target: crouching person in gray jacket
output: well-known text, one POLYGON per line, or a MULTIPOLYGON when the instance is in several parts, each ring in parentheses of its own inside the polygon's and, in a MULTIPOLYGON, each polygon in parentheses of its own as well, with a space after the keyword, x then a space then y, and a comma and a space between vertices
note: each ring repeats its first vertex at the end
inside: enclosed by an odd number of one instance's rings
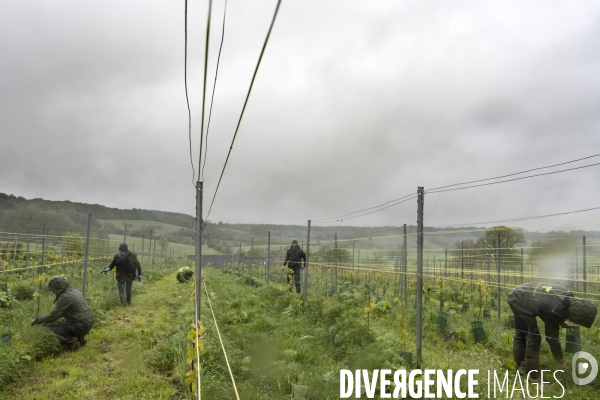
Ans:
POLYGON ((53 310, 47 315, 36 318, 31 321, 31 325, 42 324, 47 328, 53 331, 58 337, 60 342, 70 350, 74 351, 86 343, 85 336, 90 330, 93 324, 93 315, 86 301, 81 292, 70 286, 64 277, 60 276, 53 276, 48 283, 48 289, 56 294, 55 304, 53 310), (63 322, 52 324, 60 318, 64 318, 63 322))

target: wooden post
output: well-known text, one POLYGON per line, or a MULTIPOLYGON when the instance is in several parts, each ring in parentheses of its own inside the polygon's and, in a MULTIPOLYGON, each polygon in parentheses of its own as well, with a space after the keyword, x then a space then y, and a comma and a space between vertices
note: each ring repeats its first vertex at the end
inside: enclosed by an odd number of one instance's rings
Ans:
POLYGON ((85 299, 86 290, 87 276, 88 269, 89 247, 90 238, 91 230, 91 218, 92 214, 90 212, 88 215, 88 220, 86 234, 86 238, 84 254, 83 273, 82 294, 85 299))
POLYGON ((418 187, 418 194, 417 227, 417 266, 416 301, 416 368, 420 369, 422 365, 422 341, 423 335, 422 331, 423 319, 422 299, 423 291, 423 239, 424 197, 424 187, 418 187))

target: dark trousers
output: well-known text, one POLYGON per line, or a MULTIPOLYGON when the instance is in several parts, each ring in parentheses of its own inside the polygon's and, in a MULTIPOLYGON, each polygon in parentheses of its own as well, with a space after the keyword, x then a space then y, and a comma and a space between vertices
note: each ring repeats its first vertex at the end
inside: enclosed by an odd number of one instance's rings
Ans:
POLYGON ((301 267, 299 266, 288 266, 288 270, 287 281, 288 285, 290 285, 290 291, 293 291, 293 287, 291 285, 292 279, 293 279, 296 291, 296 293, 300 293, 301 291, 301 267))
POLYGON ((126 296, 127 302, 131 302, 132 290, 132 286, 133 278, 129 279, 127 279, 122 281, 118 281, 118 291, 120 295, 125 294, 126 294, 126 296))
MULTIPOLYGON (((518 368, 523 367, 526 372, 534 370, 540 371, 539 355, 540 347, 542 338, 538 329, 536 317, 530 315, 520 310, 516 307, 510 304, 511 309, 513 312, 515 320, 515 331, 513 343, 513 356, 518 368)), ((532 376, 537 374, 533 373, 532 376)))
POLYGON ((84 336, 88 333, 90 329, 78 329, 66 322, 63 323, 46 325, 44 327, 53 331, 58 336, 61 343, 65 344, 69 344, 72 340, 73 337, 80 338, 84 336))

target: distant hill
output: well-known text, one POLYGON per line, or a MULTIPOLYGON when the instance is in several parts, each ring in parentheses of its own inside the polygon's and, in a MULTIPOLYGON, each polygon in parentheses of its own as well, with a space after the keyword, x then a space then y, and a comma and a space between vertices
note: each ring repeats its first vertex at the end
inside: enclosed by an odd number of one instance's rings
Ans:
MULTIPOLYGON (((52 201, 39 198, 31 199, 0 193, 0 232, 33 233, 41 233, 43 221, 45 221, 48 235, 63 235, 69 232, 85 233, 88 213, 92 213, 92 237, 107 238, 109 234, 123 236, 126 224, 128 237, 148 237, 152 229, 153 238, 159 236, 173 242, 189 245, 194 244, 194 217, 186 214, 153 210, 112 208, 96 204, 79 203, 68 201, 52 201)), ((266 246, 268 232, 271 231, 271 245, 277 249, 286 247, 295 239, 301 242, 306 241, 307 225, 249 224, 225 223, 208 221, 203 236, 203 242, 216 251, 225 253, 234 252, 242 245, 244 250, 253 244, 258 247, 266 246)), ((313 226, 311 230, 311 245, 318 247, 333 247, 336 233, 339 246, 347 248, 354 246, 358 249, 398 249, 402 239, 402 226, 368 227, 346 226, 313 226)), ((456 241, 470 238, 475 239, 483 235, 484 228, 476 227, 459 227, 435 228, 425 227, 425 248, 452 248, 456 241)), ((551 240, 554 236, 567 234, 563 232, 540 233, 534 232, 525 232, 528 242, 535 240, 551 240)), ((409 249, 416 247, 416 225, 407 225, 409 249)), ((597 232, 571 231, 568 236, 597 235, 597 232)))
MULTIPOLYGON (((96 219, 129 220, 151 220, 193 229, 195 218, 187 214, 162 211, 138 209, 124 209, 112 208, 96 204, 91 204, 66 201, 57 201, 45 200, 40 198, 30 199, 26 199, 22 197, 0 193, 0 210, 35 209, 65 213, 68 215, 79 214, 87 215, 90 212, 96 219)), ((78 218, 73 222, 79 222, 78 218)))

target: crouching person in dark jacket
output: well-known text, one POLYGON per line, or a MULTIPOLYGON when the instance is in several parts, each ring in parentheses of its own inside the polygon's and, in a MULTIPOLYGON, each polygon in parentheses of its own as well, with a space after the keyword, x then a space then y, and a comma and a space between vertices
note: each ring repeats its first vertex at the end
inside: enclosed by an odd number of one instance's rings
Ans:
POLYGON ((179 283, 184 283, 188 281, 192 277, 194 273, 190 267, 186 266, 184 266, 177 271, 177 273, 176 277, 179 283))
POLYGON ((597 315, 597 309, 594 304, 586 300, 575 298, 567 288, 556 284, 537 282, 529 282, 518 286, 509 293, 507 299, 515 318, 515 332, 513 344, 513 355, 518 368, 524 367, 525 372, 536 371, 531 374, 533 379, 539 379, 540 364, 539 359, 540 346, 542 337, 538 329, 536 317, 538 317, 543 321, 545 326, 544 333, 557 366, 556 370, 567 371, 559 338, 559 327, 569 327, 567 320, 590 329, 597 315))
POLYGON ((36 318, 31 321, 31 325, 42 324, 49 324, 44 326, 58 335, 60 342, 70 350, 74 351, 86 343, 85 336, 90 330, 93 324, 93 315, 83 295, 76 289, 70 286, 64 277, 60 276, 53 276, 48 283, 48 289, 56 294, 55 304, 53 310, 47 315, 36 318), (50 324, 60 318, 64 318, 64 322, 54 324, 50 324))
POLYGON ((290 287, 290 291, 293 291, 293 287, 291 283, 292 279, 293 279, 296 291, 296 293, 300 293, 301 289, 301 270, 303 270, 305 266, 306 260, 306 254, 298 244, 298 240, 293 240, 290 249, 287 250, 286 258, 283 264, 284 268, 287 264, 288 269, 288 273, 287 282, 290 287))
POLYGON ((118 285, 118 289, 122 307, 125 307, 129 304, 131 304, 132 290, 132 282, 135 280, 141 281, 142 277, 142 270, 136 254, 129 251, 127 245, 124 243, 119 246, 119 252, 115 254, 112 262, 100 273, 108 273, 112 268, 116 267, 116 278, 118 285))

